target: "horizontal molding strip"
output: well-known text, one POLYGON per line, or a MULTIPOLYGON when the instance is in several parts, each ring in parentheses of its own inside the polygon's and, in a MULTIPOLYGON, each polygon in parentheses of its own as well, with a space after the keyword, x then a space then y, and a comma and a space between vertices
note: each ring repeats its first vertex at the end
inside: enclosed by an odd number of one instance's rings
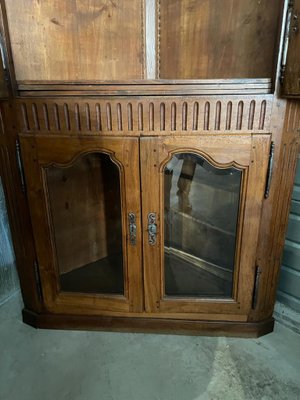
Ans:
POLYGON ((270 94, 272 89, 271 79, 228 79, 226 80, 150 80, 116 81, 84 81, 80 82, 60 81, 18 81, 17 84, 19 93, 21 97, 48 96, 67 96, 78 95, 83 96, 100 95, 110 95, 114 96, 127 95, 137 95, 141 96, 156 95, 194 95, 217 94, 270 94))
POLYGON ((184 134, 184 132, 203 132, 220 133, 241 132, 250 133, 269 132, 271 111, 273 102, 273 95, 263 96, 238 96, 172 97, 152 97, 142 98, 136 97, 110 98, 53 98, 17 99, 19 128, 20 132, 52 134, 50 133, 76 134, 110 134, 127 135, 184 134))

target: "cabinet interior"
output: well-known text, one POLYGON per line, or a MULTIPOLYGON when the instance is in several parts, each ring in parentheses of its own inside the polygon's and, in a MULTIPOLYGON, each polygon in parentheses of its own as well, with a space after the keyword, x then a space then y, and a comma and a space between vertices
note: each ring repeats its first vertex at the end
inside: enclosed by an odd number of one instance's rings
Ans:
POLYGON ((74 164, 68 167, 60 168, 56 166, 52 166, 45 169, 46 181, 48 191, 51 219, 54 236, 61 290, 68 292, 114 293, 124 294, 123 279, 121 200, 119 170, 117 165, 105 154, 99 154, 89 154, 79 158, 74 164))

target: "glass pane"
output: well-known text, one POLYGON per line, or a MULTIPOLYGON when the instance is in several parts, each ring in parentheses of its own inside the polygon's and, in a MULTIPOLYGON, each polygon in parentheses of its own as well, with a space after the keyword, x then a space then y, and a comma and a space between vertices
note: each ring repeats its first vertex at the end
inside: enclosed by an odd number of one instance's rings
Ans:
POLYGON ((68 167, 60 167, 52 166, 46 169, 50 205, 60 279, 61 290, 69 292, 97 293, 108 294, 124 294, 122 250, 121 203, 119 169, 107 154, 98 153, 84 156, 76 160, 74 164, 68 167))
POLYGON ((175 154, 164 170, 164 252, 165 274, 165 293, 169 296, 232 298, 233 275, 235 259, 236 238, 241 180, 241 171, 234 168, 220 169, 213 166, 201 156, 190 153, 175 154))

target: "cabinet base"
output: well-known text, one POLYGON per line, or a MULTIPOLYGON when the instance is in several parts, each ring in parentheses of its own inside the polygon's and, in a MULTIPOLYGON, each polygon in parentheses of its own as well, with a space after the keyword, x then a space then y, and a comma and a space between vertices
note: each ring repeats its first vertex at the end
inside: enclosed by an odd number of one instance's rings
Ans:
POLYGON ((269 333, 273 331, 274 325, 274 319, 272 318, 259 322, 198 321, 190 320, 165 319, 157 318, 117 317, 95 316, 51 314, 40 314, 24 309, 22 313, 23 315, 23 322, 35 328, 48 329, 75 330, 92 330, 120 332, 149 333, 172 334, 192 335, 215 336, 243 337, 250 338, 256 338, 269 333))

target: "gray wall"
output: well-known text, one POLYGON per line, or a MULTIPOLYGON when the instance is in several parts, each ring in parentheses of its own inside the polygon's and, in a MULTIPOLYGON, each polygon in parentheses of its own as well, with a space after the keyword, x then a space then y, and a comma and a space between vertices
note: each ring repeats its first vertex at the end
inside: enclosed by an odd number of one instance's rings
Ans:
POLYGON ((8 221, 8 217, 1 178, 0 176, 0 305, 3 303, 16 292, 19 288, 18 278, 16 269, 14 253, 13 249, 8 221))
POLYGON ((299 312, 300 312, 300 156, 299 154, 296 175, 295 184, 293 193, 288 226, 286 237, 285 247, 283 255, 279 286, 277 297, 279 301, 299 312))

